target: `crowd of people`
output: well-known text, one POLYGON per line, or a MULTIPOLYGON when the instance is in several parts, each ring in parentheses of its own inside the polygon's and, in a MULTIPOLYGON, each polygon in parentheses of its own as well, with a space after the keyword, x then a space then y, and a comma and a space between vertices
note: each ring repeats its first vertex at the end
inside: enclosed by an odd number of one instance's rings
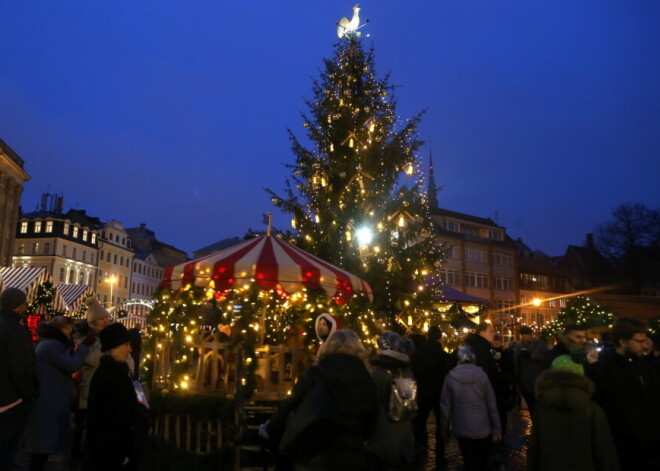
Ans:
POLYGON ((450 354, 442 345, 443 334, 438 326, 429 327, 426 339, 405 339, 391 331, 378 337, 378 352, 371 359, 355 333, 335 328, 339 323, 327 321, 328 313, 319 318, 324 335, 315 366, 311 367, 271 419, 260 428, 260 433, 276 457, 276 470, 372 470, 385 471, 422 469, 429 455, 428 418, 435 415, 434 469, 447 469, 446 444, 455 437, 467 471, 503 469, 502 437, 507 431, 507 413, 516 406, 527 407, 532 423, 527 462, 528 470, 591 470, 595 471, 638 470, 660 470, 660 338, 647 336, 647 325, 633 318, 619 318, 603 336, 599 344, 588 338, 584 327, 567 324, 551 348, 527 326, 519 328, 519 340, 505 346, 491 323, 483 322, 464 338, 462 346, 450 354), (416 389, 414 414, 405 414, 401 381, 412 380, 416 389))
POLYGON ((93 297, 87 299, 86 319, 76 325, 69 317, 57 316, 37 327, 38 342, 36 348, 22 320, 27 308, 26 294, 19 289, 7 288, 0 295, 0 470, 12 471, 18 453, 22 451, 29 455, 29 471, 44 471, 50 455, 74 452, 81 459, 81 469, 88 471, 133 470, 137 465, 143 413, 134 388, 139 362, 139 332, 131 332, 119 323, 111 323, 108 311, 93 297))
MULTIPOLYGON (((566 325, 551 348, 526 325, 518 329, 519 339, 506 346, 492 324, 484 321, 462 339, 462 345, 451 353, 442 346, 443 334, 438 326, 429 327, 426 337, 407 339, 392 331, 378 336, 376 354, 371 357, 356 333, 343 328, 339 320, 326 313, 317 316, 315 327, 319 344, 314 361, 270 420, 260 427, 260 433, 275 457, 276 470, 349 470, 400 471, 419 469, 433 453, 437 470, 447 468, 446 445, 455 438, 467 471, 499 469, 503 464, 502 437, 507 433, 507 413, 517 405, 528 408, 532 422, 528 451, 528 470, 540 470, 660 470, 660 338, 647 335, 647 325, 633 318, 618 318, 597 345, 581 325, 566 325), (432 451, 428 434, 431 413, 435 418, 435 438, 432 451)), ((83 470, 136 470, 140 446, 145 431, 144 412, 135 392, 139 361, 139 332, 127 330, 121 323, 110 323, 110 315, 95 298, 89 298, 86 319, 78 325, 61 315, 39 326, 36 350, 21 319, 27 308, 25 292, 10 288, 0 293, 0 470, 11 470, 19 450, 28 454, 30 471, 43 471, 51 453, 79 453, 83 470)))

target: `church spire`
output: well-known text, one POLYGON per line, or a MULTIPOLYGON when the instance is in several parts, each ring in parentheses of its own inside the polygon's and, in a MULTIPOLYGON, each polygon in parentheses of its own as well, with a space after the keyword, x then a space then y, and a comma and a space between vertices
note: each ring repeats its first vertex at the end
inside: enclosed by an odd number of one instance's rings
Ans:
POLYGON ((434 170, 432 156, 432 150, 429 150, 429 160, 428 183, 428 188, 427 195, 430 209, 437 209, 439 208, 437 196, 437 187, 435 181, 434 174, 434 170))

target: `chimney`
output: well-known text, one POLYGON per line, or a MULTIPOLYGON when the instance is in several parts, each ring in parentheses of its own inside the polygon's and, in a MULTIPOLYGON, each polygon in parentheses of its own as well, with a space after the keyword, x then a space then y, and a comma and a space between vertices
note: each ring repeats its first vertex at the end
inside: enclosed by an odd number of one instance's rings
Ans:
POLYGON ((63 213, 63 196, 59 196, 57 197, 56 206, 56 213, 61 214, 63 213))
POLYGON ((592 233, 587 233, 586 236, 586 247, 592 249, 594 248, 594 244, 593 235, 592 233))
POLYGON ((48 207, 47 209, 48 200, 50 195, 49 193, 43 193, 41 197, 40 207, 40 211, 47 211, 48 207))

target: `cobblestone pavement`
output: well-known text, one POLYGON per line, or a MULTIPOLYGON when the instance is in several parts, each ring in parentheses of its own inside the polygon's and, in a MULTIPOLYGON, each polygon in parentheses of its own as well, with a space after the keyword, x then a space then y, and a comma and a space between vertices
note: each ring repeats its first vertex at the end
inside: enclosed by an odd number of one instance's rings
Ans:
MULTIPOLYGON (((506 471, 526 471, 526 467, 528 438, 531 431, 531 421, 527 410, 517 408, 509 412, 508 419, 508 428, 507 432, 503 438, 503 443, 506 471)), ((448 461, 448 466, 447 471, 461 471, 463 468, 463 461, 456 440, 453 439, 446 447, 446 457, 448 461)), ((433 471, 435 468, 435 454, 431 451, 421 469, 424 471, 433 471)), ((433 422, 433 414, 429 421, 429 449, 434 450, 435 425, 433 422)))
MULTIPOLYGON (((531 430, 531 423, 527 409, 515 409, 508 413, 508 429, 503 439, 506 471, 526 471, 526 458, 528 436, 531 430)), ((449 462, 448 471, 459 471, 463 470, 463 464, 456 440, 452 440, 447 446, 446 457, 449 462)), ((73 471, 78 469, 78 463, 70 461, 67 457, 57 455, 50 458, 46 471, 73 471)), ((432 451, 427 458, 426 462, 422 464, 420 471, 431 471, 435 469, 435 457, 432 451)), ((429 449, 434 450, 434 431, 433 414, 429 422, 429 449)), ((15 471, 28 471, 28 457, 22 454, 19 458, 19 466, 15 471)))

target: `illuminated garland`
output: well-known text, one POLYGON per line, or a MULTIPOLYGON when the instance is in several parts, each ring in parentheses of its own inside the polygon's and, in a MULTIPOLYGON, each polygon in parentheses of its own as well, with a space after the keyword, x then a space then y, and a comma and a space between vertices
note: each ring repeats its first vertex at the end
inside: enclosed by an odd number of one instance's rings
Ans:
POLYGON ((30 314, 35 314, 40 307, 43 306, 45 311, 44 314, 50 317, 66 314, 62 311, 59 311, 55 309, 52 303, 56 292, 56 288, 51 281, 42 281, 37 287, 36 295, 32 303, 28 306, 27 313, 30 314))
POLYGON ((366 338, 371 337, 370 332, 382 330, 384 326, 375 326, 373 311, 369 309, 369 301, 365 296, 355 295, 348 304, 340 306, 332 304, 323 291, 302 291, 289 296, 281 292, 260 290, 254 282, 222 293, 190 285, 181 291, 175 292, 168 288, 159 288, 154 295, 154 308, 147 318, 149 340, 145 344, 146 355, 143 365, 147 377, 151 378, 154 358, 163 352, 165 342, 171 342, 173 364, 171 377, 155 378, 159 383, 170 385, 176 389, 187 389, 197 361, 195 344, 209 334, 217 331, 220 324, 230 326, 232 331, 231 342, 235 349, 240 343, 245 355, 244 389, 248 396, 255 390, 255 372, 254 349, 263 339, 265 344, 278 345, 284 341, 288 330, 292 327, 303 329, 305 341, 308 345, 315 343, 314 322, 317 315, 325 311, 340 318, 347 328, 363 333, 366 338))
POLYGON ((579 295, 569 299, 565 308, 561 309, 555 319, 546 325, 541 334, 545 338, 549 338, 555 336, 563 331, 566 325, 572 324, 576 324, 587 329, 599 327, 610 327, 614 320, 614 314, 606 310, 587 296, 579 295))

